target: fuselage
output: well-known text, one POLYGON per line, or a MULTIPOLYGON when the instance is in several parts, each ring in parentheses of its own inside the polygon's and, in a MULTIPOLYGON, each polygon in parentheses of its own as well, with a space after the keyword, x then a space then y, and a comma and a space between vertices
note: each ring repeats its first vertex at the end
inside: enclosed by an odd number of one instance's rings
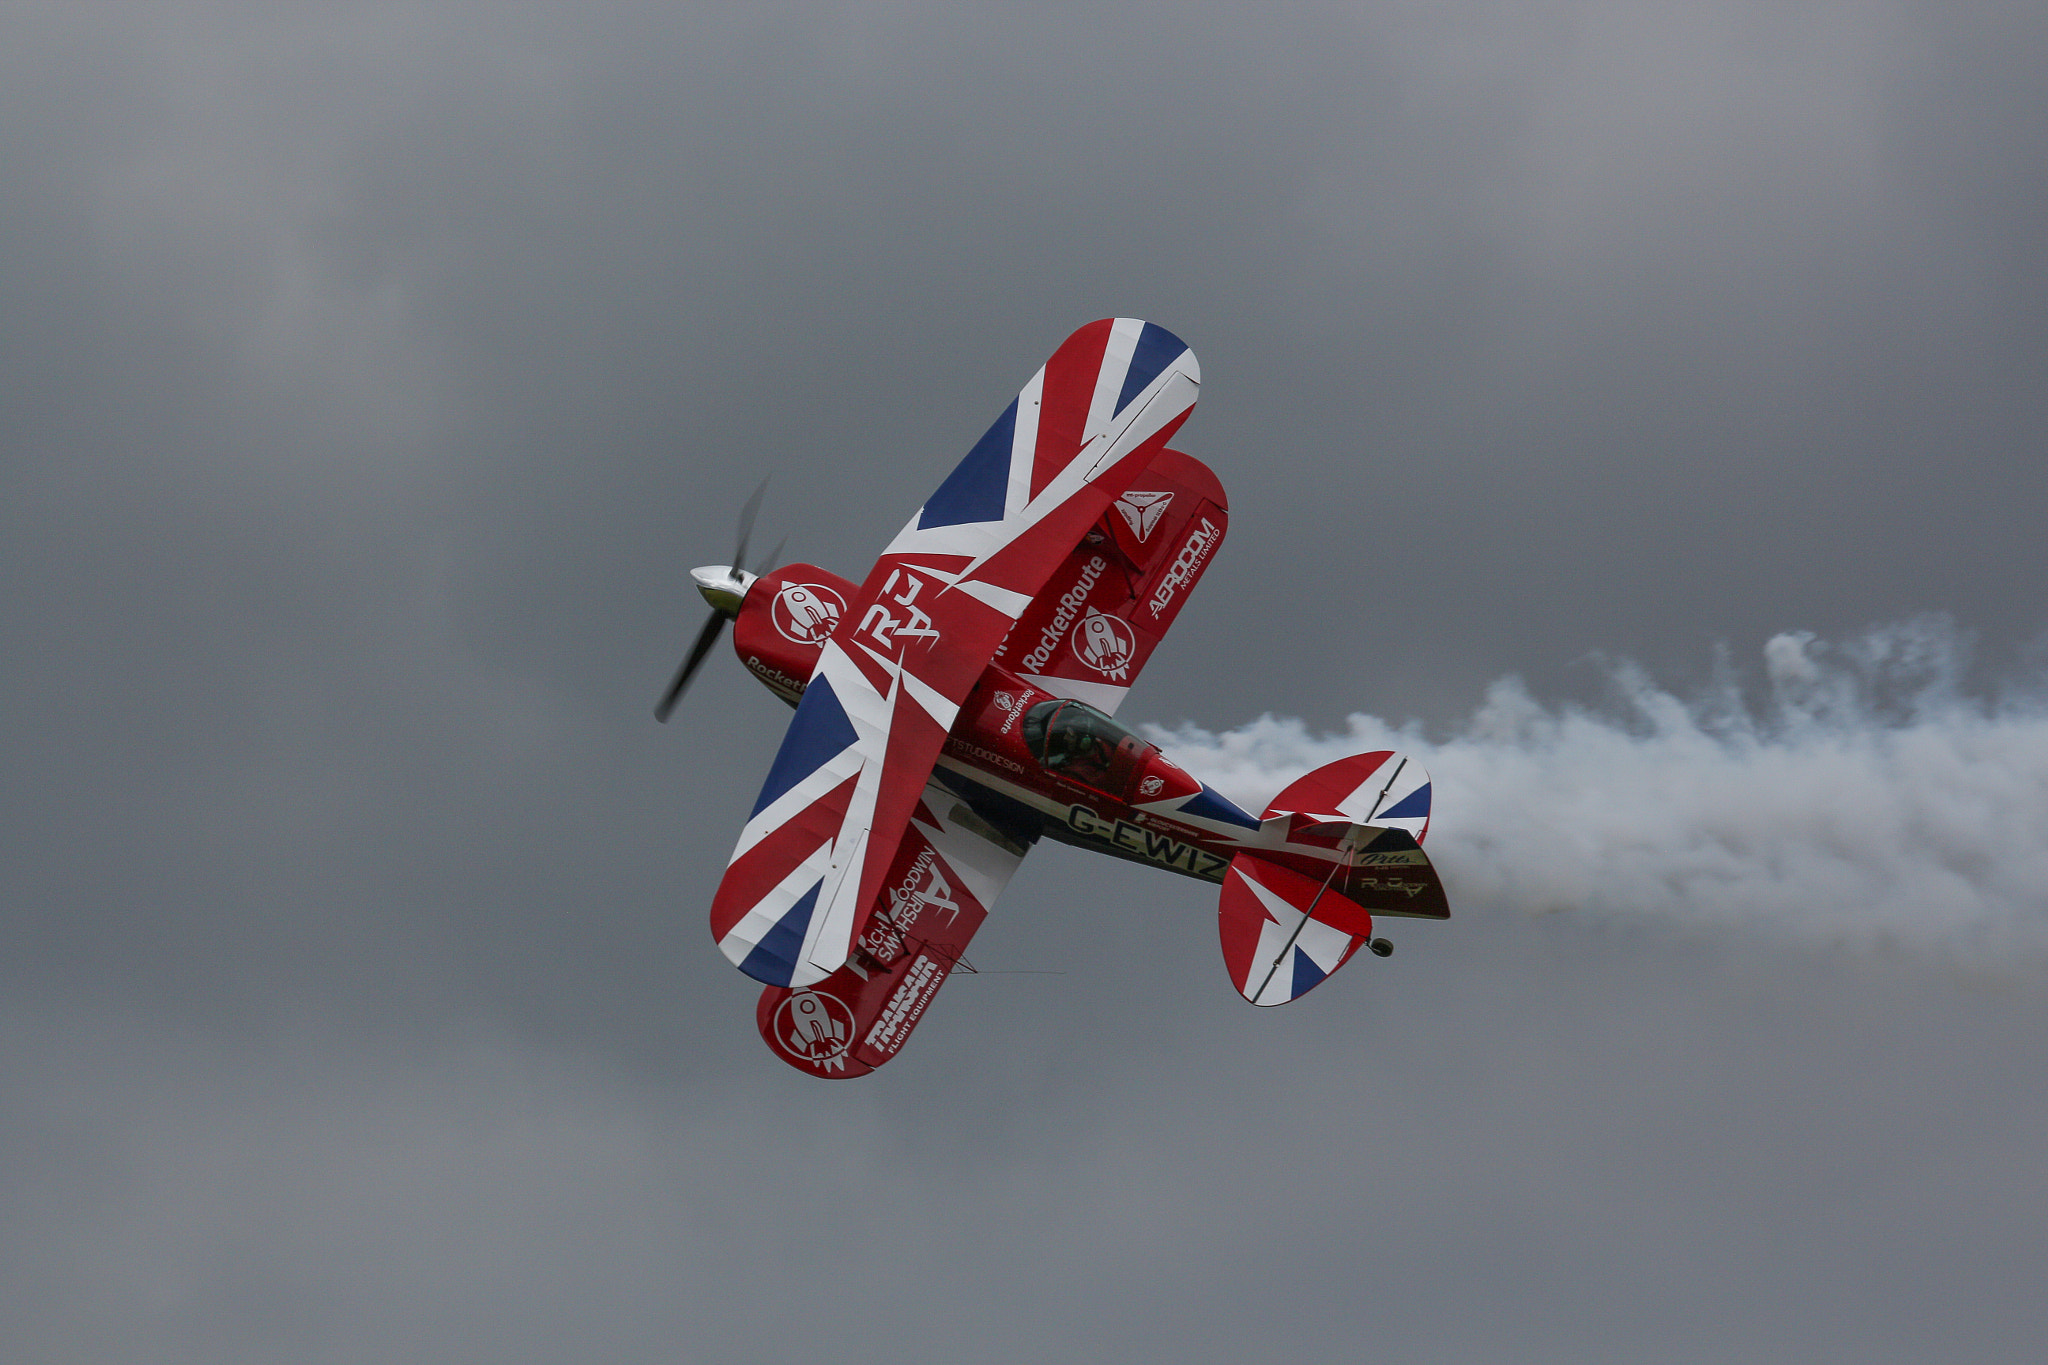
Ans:
MULTIPOLYGON (((1399 868, 1420 855, 1405 834, 1363 849, 1347 841, 1353 827, 1284 814, 1264 819, 1245 811, 1101 711, 1043 688, 1035 680, 994 661, 961 707, 932 776, 990 836, 1021 850, 1042 836, 1214 883, 1222 883, 1233 857, 1250 849, 1344 889, 1356 880, 1399 868)), ((795 563, 745 584, 732 636, 736 654, 758 681, 794 706, 858 586, 816 566, 795 563)))

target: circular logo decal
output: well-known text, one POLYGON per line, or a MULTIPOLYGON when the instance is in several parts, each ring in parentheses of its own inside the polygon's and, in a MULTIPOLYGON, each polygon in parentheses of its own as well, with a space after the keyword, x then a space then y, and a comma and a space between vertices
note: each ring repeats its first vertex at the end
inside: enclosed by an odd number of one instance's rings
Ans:
POLYGON ((793 583, 781 588, 771 603, 771 617, 776 628, 787 640, 806 645, 820 645, 832 632, 845 608, 845 603, 836 591, 821 584, 793 583))
POLYGON ((848 1051, 852 1043, 853 1016, 845 1004, 832 995, 813 991, 798 991, 784 1000, 775 1013, 772 1032, 779 1044, 794 1056, 813 1065, 827 1066, 848 1051))
POLYGON ((1091 607, 1074 630, 1071 640, 1075 654, 1092 669, 1121 681, 1137 649, 1136 636, 1129 626, 1119 618, 1101 612, 1091 607))

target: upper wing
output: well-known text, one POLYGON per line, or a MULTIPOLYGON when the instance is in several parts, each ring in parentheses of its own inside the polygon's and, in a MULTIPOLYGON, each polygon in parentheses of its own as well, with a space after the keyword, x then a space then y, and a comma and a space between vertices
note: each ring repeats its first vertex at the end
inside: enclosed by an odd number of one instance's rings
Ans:
POLYGON ((1131 318, 1090 323, 1070 336, 881 556, 827 642, 714 899, 710 922, 722 949, 743 971, 771 985, 807 985, 840 967, 868 917, 957 710, 1015 623, 1070 551, 1184 421, 1198 394, 1199 371, 1193 352, 1166 330, 1131 318))
POLYGON ((996 659, 1031 683, 1057 695, 1075 697, 1113 715, 1213 558, 1228 526, 1227 499, 1214 474, 1201 462, 1181 452, 1162 449, 1118 494, 1100 521, 1083 536, 1019 620, 996 659))

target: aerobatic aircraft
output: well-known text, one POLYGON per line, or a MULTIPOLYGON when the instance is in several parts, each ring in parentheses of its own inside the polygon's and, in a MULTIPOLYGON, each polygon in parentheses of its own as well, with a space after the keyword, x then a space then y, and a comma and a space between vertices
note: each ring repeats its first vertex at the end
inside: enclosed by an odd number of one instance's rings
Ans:
POLYGON ((1025 854, 1043 837, 1220 884, 1219 932, 1229 979, 1251 1004, 1273 1007, 1304 995, 1365 946, 1384 957, 1392 946, 1372 934, 1374 916, 1448 918, 1445 894, 1422 845, 1432 793, 1422 766, 1395 752, 1360 753, 1312 771, 1282 790, 1259 816, 1243 810, 1112 718, 1213 558, 1228 526, 1226 496, 1209 467, 1167 445, 1193 408, 1200 387, 1196 356, 1179 338, 1152 323, 1122 318, 1093 322, 1068 337, 857 583, 803 562, 756 574, 741 567, 759 490, 743 514, 735 564, 692 571, 713 612, 655 712, 664 721, 729 620, 737 657, 767 688, 797 708, 711 903, 711 932, 728 959, 763 984, 756 1023, 775 1055, 807 1074, 840 1078, 868 1073, 896 1056, 952 972, 1025 854))

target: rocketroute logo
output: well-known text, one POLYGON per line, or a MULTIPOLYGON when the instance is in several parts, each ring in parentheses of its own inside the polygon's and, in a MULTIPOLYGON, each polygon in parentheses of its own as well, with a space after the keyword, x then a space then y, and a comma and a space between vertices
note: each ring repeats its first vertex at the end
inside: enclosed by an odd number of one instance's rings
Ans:
POLYGON ((822 992, 805 990, 794 993, 779 1005, 774 1016, 772 1033, 780 1044, 795 1057, 825 1070, 843 1070, 845 1065, 844 1057, 851 1045, 854 1020, 851 1010, 836 997, 822 992))
POLYGON ((1117 681, 1124 681, 1137 647, 1136 635, 1127 624, 1117 617, 1089 608, 1083 620, 1075 627, 1072 644, 1077 657, 1091 668, 1117 681))
POLYGON ((832 632, 845 608, 845 602, 838 593, 828 586, 806 583, 792 583, 781 589, 774 598, 771 607, 771 618, 778 632, 793 642, 806 645, 821 644, 832 632))

